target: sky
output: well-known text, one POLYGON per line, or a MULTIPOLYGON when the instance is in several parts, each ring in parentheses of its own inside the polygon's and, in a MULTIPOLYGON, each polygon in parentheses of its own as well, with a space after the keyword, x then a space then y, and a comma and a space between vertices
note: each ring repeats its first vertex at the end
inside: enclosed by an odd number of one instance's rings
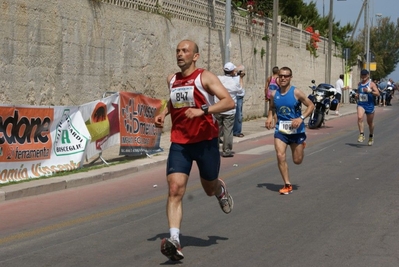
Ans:
MULTIPOLYGON (((336 22, 340 21, 342 26, 350 23, 354 25, 358 17, 363 4, 363 0, 333 0, 333 15, 335 19, 334 21, 336 22)), ((370 13, 370 23, 375 23, 379 16, 384 17, 389 17, 391 22, 396 23, 399 16, 399 0, 369 0, 370 13)), ((328 16, 329 12, 330 0, 302 0, 306 3, 315 2, 320 15, 323 15, 323 5, 324 7, 324 15, 328 16)), ((399 81, 399 63, 394 72, 390 74, 387 78, 391 78, 395 81, 399 81)), ((362 29, 364 28, 364 12, 363 12, 358 24, 355 35, 362 29)))

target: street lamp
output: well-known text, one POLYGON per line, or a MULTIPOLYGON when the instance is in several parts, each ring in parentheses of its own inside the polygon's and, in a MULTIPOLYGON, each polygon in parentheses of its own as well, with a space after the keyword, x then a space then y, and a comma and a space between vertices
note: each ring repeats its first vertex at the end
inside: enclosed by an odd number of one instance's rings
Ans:
POLYGON ((375 15, 376 19, 377 27, 378 30, 379 22, 379 21, 382 16, 382 14, 380 13, 376 13, 375 15))

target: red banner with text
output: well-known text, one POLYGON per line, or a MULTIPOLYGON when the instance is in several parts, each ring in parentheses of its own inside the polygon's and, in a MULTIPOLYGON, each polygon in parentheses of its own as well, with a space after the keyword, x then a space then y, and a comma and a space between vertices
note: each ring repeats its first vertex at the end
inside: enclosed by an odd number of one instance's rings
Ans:
POLYGON ((163 151, 160 147, 160 141, 162 129, 155 126, 155 116, 160 112, 162 105, 161 100, 148 97, 144 95, 140 94, 125 92, 120 92, 120 110, 119 114, 120 132, 120 154, 125 155, 134 156, 157 153, 163 151))

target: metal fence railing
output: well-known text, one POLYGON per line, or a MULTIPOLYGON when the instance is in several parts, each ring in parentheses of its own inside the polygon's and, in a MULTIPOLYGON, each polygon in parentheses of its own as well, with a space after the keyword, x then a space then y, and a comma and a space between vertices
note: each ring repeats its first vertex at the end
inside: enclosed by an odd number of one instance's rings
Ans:
MULTIPOLYGON (((224 30, 225 26, 225 2, 214 0, 122 0, 99 0, 99 1, 120 6, 124 8, 128 8, 161 14, 167 17, 174 18, 219 30, 224 30)), ((272 29, 272 20, 267 18, 262 17, 245 15, 246 10, 232 10, 232 32, 245 35, 261 38, 268 36, 270 40, 272 29)), ((295 27, 284 23, 278 22, 278 43, 301 49, 306 49, 306 45, 310 40, 310 34, 300 27, 295 27)), ((318 51, 319 54, 325 54, 327 50, 327 40, 321 36, 318 51)))

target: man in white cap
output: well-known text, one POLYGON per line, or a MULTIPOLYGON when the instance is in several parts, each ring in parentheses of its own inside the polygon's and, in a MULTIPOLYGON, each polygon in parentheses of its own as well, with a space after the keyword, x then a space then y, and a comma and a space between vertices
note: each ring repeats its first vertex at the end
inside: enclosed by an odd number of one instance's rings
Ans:
MULTIPOLYGON (((235 118, 236 108, 214 115, 217 120, 219 125, 219 137, 223 138, 222 153, 222 157, 234 157, 232 150, 233 144, 233 129, 235 118)), ((227 90, 234 101, 236 103, 237 94, 243 93, 242 88, 240 84, 235 77, 236 77, 236 67, 232 62, 227 62, 224 66, 223 70, 225 75, 218 77, 221 82, 227 90)), ((217 97, 215 97, 215 102, 219 101, 217 97)), ((242 80, 241 75, 239 80, 242 80)))

